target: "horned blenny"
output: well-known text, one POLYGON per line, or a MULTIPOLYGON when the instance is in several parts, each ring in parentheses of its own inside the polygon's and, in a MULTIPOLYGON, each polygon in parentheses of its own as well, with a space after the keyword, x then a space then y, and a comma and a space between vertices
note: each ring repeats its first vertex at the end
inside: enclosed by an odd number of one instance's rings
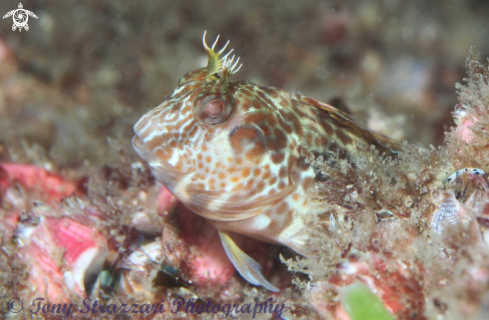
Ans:
POLYGON ((308 245, 308 231, 303 215, 319 213, 320 206, 308 197, 308 189, 313 187, 318 179, 318 174, 306 160, 308 155, 321 155, 340 151, 347 155, 358 147, 358 141, 376 146, 381 152, 395 153, 398 148, 397 143, 382 135, 371 131, 357 123, 349 116, 329 105, 285 90, 261 86, 245 81, 229 79, 241 68, 230 53, 223 54, 229 42, 219 51, 215 51, 218 38, 210 48, 206 43, 204 33, 203 44, 208 54, 208 66, 189 72, 181 78, 176 89, 170 97, 159 106, 145 114, 134 126, 133 146, 139 155, 148 162, 158 180, 164 184, 176 198, 196 213, 207 219, 218 229, 224 249, 240 274, 252 284, 261 285, 272 291, 279 291, 262 276, 260 265, 242 251, 230 238, 233 232, 268 242, 284 245, 305 256, 311 256, 314 248, 308 245))

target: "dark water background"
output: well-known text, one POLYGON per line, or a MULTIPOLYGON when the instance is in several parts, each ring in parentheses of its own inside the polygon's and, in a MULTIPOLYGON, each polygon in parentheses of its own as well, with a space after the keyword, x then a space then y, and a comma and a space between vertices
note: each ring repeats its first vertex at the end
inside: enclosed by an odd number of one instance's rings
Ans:
MULTIPOLYGON (((235 77, 260 84, 281 87, 336 105, 346 105, 355 118, 372 128, 399 139, 437 145, 443 143, 443 133, 452 122, 450 113, 457 102, 455 83, 461 82, 465 74, 464 66, 469 47, 475 45, 484 57, 489 55, 489 2, 452 0, 444 1, 358 1, 108 1, 89 0, 85 1, 23 1, 24 8, 33 11, 40 19, 29 18, 30 31, 11 31, 12 18, 0 20, 0 39, 3 49, 11 52, 9 59, 1 63, 16 66, 0 78, 0 95, 1 139, 10 143, 24 139, 30 143, 37 143, 61 161, 75 161, 87 158, 96 158, 97 148, 103 148, 107 135, 129 147, 133 124, 146 111, 159 104, 167 93, 171 93, 179 78, 189 70, 205 65, 206 57, 201 41, 203 31, 207 30, 209 44, 220 33, 223 45, 228 38, 244 65, 235 77), (24 89, 12 90, 12 82, 24 89)), ((18 1, 0 1, 0 15, 18 7, 18 1)))

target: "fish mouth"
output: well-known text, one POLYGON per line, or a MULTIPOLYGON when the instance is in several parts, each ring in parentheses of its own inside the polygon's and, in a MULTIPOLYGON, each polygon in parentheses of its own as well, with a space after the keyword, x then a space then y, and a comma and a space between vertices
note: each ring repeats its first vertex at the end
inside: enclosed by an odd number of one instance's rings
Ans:
POLYGON ((158 157, 144 142, 138 135, 135 135, 132 140, 132 144, 134 149, 139 156, 150 165, 150 167, 157 180, 164 184, 171 192, 173 190, 177 182, 190 172, 178 170, 174 166, 158 157))

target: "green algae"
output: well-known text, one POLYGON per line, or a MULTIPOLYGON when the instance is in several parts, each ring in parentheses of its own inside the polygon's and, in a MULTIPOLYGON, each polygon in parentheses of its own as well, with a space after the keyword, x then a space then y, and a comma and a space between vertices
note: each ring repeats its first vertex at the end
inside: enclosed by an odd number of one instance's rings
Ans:
POLYGON ((352 320, 395 320, 386 309, 381 300, 366 286, 360 283, 355 283, 345 287, 341 291, 341 304, 343 308, 348 314, 352 320))

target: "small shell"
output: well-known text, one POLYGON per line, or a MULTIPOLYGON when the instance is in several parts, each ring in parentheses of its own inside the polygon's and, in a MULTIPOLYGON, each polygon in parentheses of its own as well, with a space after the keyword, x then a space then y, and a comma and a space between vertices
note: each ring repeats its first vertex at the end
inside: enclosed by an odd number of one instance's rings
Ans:
POLYGON ((382 221, 389 220, 394 218, 394 214, 391 211, 387 210, 380 210, 375 213, 376 215, 377 223, 379 223, 382 221))
POLYGON ((124 269, 120 275, 120 285, 118 290, 120 293, 129 294, 139 298, 151 300, 154 298, 153 281, 156 276, 159 269, 159 265, 163 258, 163 249, 160 241, 157 241, 144 245, 130 254, 128 258, 121 263, 120 267, 124 269))
POLYGON ((465 168, 455 172, 445 179, 445 183, 446 189, 454 191, 456 198, 462 202, 464 202, 472 195, 475 190, 485 191, 489 189, 489 183, 483 170, 476 168, 465 168))
POLYGON ((460 220, 460 216, 459 212, 461 208, 459 201, 455 197, 453 192, 449 191, 442 194, 442 199, 440 204, 434 213, 431 222, 431 226, 435 233, 441 234, 445 225, 448 224, 456 224, 460 220))
POLYGON ((163 250, 162 245, 160 241, 157 241, 144 245, 130 254, 128 258, 122 263, 120 267, 132 270, 147 271, 151 269, 150 266, 153 265, 159 265, 163 258, 163 250))

